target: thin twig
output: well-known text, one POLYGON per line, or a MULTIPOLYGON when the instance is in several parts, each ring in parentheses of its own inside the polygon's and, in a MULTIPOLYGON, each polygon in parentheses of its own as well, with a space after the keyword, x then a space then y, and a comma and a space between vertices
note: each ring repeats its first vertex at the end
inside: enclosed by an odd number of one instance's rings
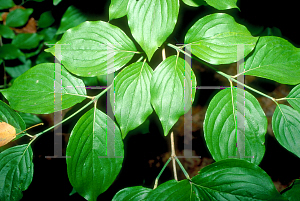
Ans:
POLYGON ((174 135, 172 131, 171 133, 171 137, 170 135, 171 141, 171 154, 173 166, 174 177, 177 182, 178 180, 176 166, 175 158, 176 156, 175 152, 174 139, 174 135))

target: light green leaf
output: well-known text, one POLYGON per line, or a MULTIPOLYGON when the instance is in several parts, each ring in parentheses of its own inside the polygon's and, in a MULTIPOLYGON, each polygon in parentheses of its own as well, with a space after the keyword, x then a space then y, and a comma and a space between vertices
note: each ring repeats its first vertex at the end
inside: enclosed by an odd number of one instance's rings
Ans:
POLYGON ((297 201, 299 200, 300 184, 300 180, 298 179, 296 179, 290 186, 280 192, 283 196, 284 197, 288 199, 290 201, 297 201))
POLYGON ((27 129, 28 128, 32 126, 37 124, 42 123, 42 120, 37 116, 33 114, 28 113, 24 113, 20 112, 18 113, 24 121, 26 125, 27 129))
POLYGON ((123 143, 120 131, 117 126, 109 117, 99 110, 93 108, 83 115, 79 120, 72 131, 67 147, 66 154, 70 158, 67 158, 67 170, 69 179, 71 184, 77 192, 87 200, 96 200, 97 196, 107 190, 107 189, 113 182, 117 176, 122 166, 124 152, 123 143), (109 154, 109 149, 111 149, 114 153, 109 154), (109 138, 113 142, 107 142, 109 138), (110 144, 113 143, 114 147, 110 144))
POLYGON ((285 84, 289 84, 294 85, 300 83, 300 50, 284 39, 278 37, 272 36, 264 36, 259 39, 254 51, 245 62, 245 75, 249 75, 261 77, 273 80, 280 83, 285 84))
POLYGON ((224 10, 234 8, 238 8, 236 4, 237 2, 237 0, 204 0, 208 3, 207 4, 219 10, 224 10))
POLYGON ((0 10, 3 9, 7 9, 12 7, 15 6, 14 2, 11 0, 0 0, 0 10))
POLYGON ((114 19, 120 18, 126 15, 127 13, 127 7, 129 0, 111 0, 111 3, 109 7, 109 19, 110 21, 114 19))
POLYGON ((205 1, 203 0, 182 0, 185 4, 193 7, 198 7, 202 5, 207 5, 205 1))
POLYGON ((5 67, 5 71, 13 78, 17 78, 18 77, 24 73, 28 70, 30 69, 31 65, 31 60, 26 60, 26 62, 25 63, 18 66, 12 67, 5 67))
POLYGON ((4 45, 0 47, 0 59, 9 60, 15 59, 21 56, 25 56, 24 55, 15 45, 9 44, 4 44, 4 45))
POLYGON ((299 150, 300 142, 300 113, 292 108, 288 106, 281 104, 279 104, 276 108, 273 115, 272 120, 272 126, 274 133, 275 136, 278 142, 285 148, 296 155, 300 158, 300 148, 299 150))
MULTIPOLYGON (((88 21, 68 30, 63 36, 61 40, 56 43, 56 45, 61 44, 61 48, 62 64, 71 72, 77 75, 89 77, 111 73, 122 68, 125 64, 129 62, 136 52, 134 44, 126 34, 119 28, 103 21, 88 21), (111 55, 110 50, 114 55, 114 62, 112 68, 108 64, 107 58, 111 55)), ((55 55, 55 47, 45 50, 55 55)))
POLYGON ((43 38, 44 37, 35 33, 31 34, 32 33, 20 33, 22 34, 18 34, 12 41, 12 44, 21 49, 31 49, 36 48, 39 44, 39 43, 43 38))
POLYGON ((27 113, 42 114, 52 113, 58 111, 68 108, 84 100, 86 93, 85 86, 81 80, 73 76, 61 66, 61 80, 54 80, 55 70, 54 63, 43 63, 36 66, 27 71, 16 79, 11 87, 7 89, 2 90, 1 92, 10 103, 10 106, 16 110, 27 113), (54 95, 61 97, 62 103, 61 107, 60 109, 60 105, 55 104, 54 95), (60 93, 55 93, 54 83, 57 87, 61 85, 62 82, 61 96, 60 93))
POLYGON ((32 150, 30 145, 29 147, 27 143, 23 145, 15 146, 7 149, 1 152, 0 155, 0 201, 6 201, 19 200, 23 197, 22 191, 25 191, 31 183, 33 176, 33 165, 32 161, 33 155, 32 150))
POLYGON ((77 8, 72 5, 68 7, 68 8, 61 19, 61 22, 59 27, 56 33, 57 34, 61 34, 68 30, 68 29, 76 26, 87 20, 87 17, 77 8))
POLYGON ((6 23, 7 26, 12 27, 17 27, 22 26, 26 24, 28 20, 30 15, 32 14, 33 10, 32 8, 27 8, 29 9, 17 9, 10 12, 9 13, 7 16, 6 23))
POLYGON ((127 12, 129 26, 133 36, 145 52, 147 55, 149 61, 150 61, 154 53, 159 46, 161 46, 168 37, 173 31, 176 24, 179 10, 179 0, 163 0, 165 1, 157 0, 140 0, 138 1, 134 0, 130 0, 127 8, 127 12))
POLYGON ((192 97, 192 103, 194 100, 196 89, 196 78, 194 73, 188 63, 185 63, 185 61, 179 57, 175 56, 170 56, 165 60, 159 64, 159 65, 155 70, 153 76, 151 80, 151 103, 160 120, 164 131, 164 135, 167 136, 169 131, 178 120, 180 116, 188 112, 191 106, 190 98, 184 98, 185 94, 185 89, 187 97, 192 97), (191 78, 192 82, 188 81, 185 84, 185 80, 190 80, 191 78))
POLYGON ((51 11, 45 11, 47 12, 42 13, 38 21, 38 26, 41 28, 45 28, 50 26, 50 25, 54 23, 55 19, 53 17, 51 13, 51 11))
POLYGON ((292 107, 300 113, 300 84, 296 86, 290 91, 290 92, 287 97, 287 101, 289 102, 292 107))
POLYGON ((53 0, 53 5, 55 5, 55 6, 59 4, 62 0, 53 0))
POLYGON ((118 201, 122 200, 131 201, 140 201, 144 199, 152 189, 147 188, 140 186, 136 186, 134 187, 128 187, 121 190, 117 192, 117 194, 113 197, 112 201, 118 201))
POLYGON ((7 38, 12 39, 16 36, 15 35, 13 31, 14 30, 11 30, 8 26, 0 24, 0 36, 4 37, 2 38, 7 38))
POLYGON ((238 88, 228 88, 220 91, 214 96, 209 105, 206 113, 203 127, 205 140, 209 150, 215 160, 217 161, 235 156, 242 158, 257 165, 260 163, 264 155, 265 149, 264 143, 265 141, 265 135, 267 131, 267 119, 259 103, 255 97, 248 92, 238 88), (237 140, 237 135, 244 135, 244 142, 238 142, 237 140), (237 144, 244 147, 237 148, 237 144), (244 152, 240 153, 240 150, 244 150, 244 152), (254 156, 250 158, 246 156, 254 156), (245 117, 243 116, 245 111, 245 117), (244 96, 244 91, 245 93, 245 99, 244 96))
POLYGON ((250 33, 245 26, 242 25, 235 22, 234 18, 227 14, 223 13, 216 13, 204 17, 199 20, 190 28, 185 37, 185 44, 191 45, 191 52, 199 58, 209 63, 214 64, 226 64, 235 62, 241 59, 237 57, 238 49, 238 44, 244 46, 244 56, 247 56, 254 48, 257 41, 258 37, 253 37, 250 33))
POLYGON ((115 103, 113 97, 111 100, 111 104, 115 106, 115 116, 120 126, 122 133, 122 137, 125 138, 128 132, 136 128, 143 123, 152 112, 153 111, 152 107, 150 103, 150 83, 153 72, 150 66, 145 62, 136 62, 123 69, 114 80, 114 90, 111 90, 111 96, 115 95, 115 103))

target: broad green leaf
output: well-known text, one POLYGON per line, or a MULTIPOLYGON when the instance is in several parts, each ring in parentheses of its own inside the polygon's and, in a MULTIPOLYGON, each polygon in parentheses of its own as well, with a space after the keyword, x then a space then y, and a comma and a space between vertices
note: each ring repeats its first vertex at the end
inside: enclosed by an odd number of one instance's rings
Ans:
POLYGON ((300 142, 300 113, 292 108, 288 106, 281 104, 279 104, 276 108, 273 115, 272 120, 272 126, 274 133, 275 136, 278 142, 285 148, 289 151, 300 157, 300 148, 299 150, 300 142))
POLYGON ((99 110, 93 108, 83 115, 76 124, 71 133, 66 152, 66 156, 70 156, 67 160, 67 170, 70 183, 79 194, 88 200, 96 200, 97 196, 107 190, 107 189, 113 182, 117 176, 122 166, 124 152, 123 143, 120 131, 117 126, 109 117, 99 110), (112 142, 107 142, 109 138, 112 142))
POLYGON ((32 8, 27 8, 29 9, 17 9, 10 12, 9 13, 7 16, 6 21, 6 25, 10 27, 17 27, 22 26, 26 24, 28 20, 30 15, 32 14, 33 10, 32 8))
POLYGON ((54 57, 51 53, 45 52, 41 52, 38 56, 36 60, 36 64, 47 63, 53 62, 54 61, 54 57))
POLYGON ((27 59, 36 55, 40 53, 42 50, 44 46, 44 44, 42 43, 40 43, 39 46, 32 50, 32 52, 25 53, 25 55, 26 59, 27 59))
POLYGON ((127 12, 129 26, 133 36, 145 52, 147 55, 149 62, 157 48, 163 44, 168 37, 173 31, 176 24, 179 10, 179 0, 163 0, 165 1, 157 0, 140 0, 138 1, 134 0, 130 0, 127 8, 127 12))
POLYGON ((28 128, 32 126, 37 124, 42 123, 42 120, 36 115, 28 113, 24 113, 20 112, 18 113, 24 121, 26 125, 27 129, 28 128))
POLYGON ((51 12, 52 11, 47 11, 43 13, 42 13, 38 21, 38 26, 41 28, 45 28, 50 26, 55 20, 52 15, 51 12))
POLYGON ((271 27, 273 28, 267 27, 261 34, 260 32, 260 36, 273 36, 282 37, 282 34, 280 29, 276 27, 271 27))
POLYGON ((144 199, 152 189, 147 188, 140 186, 136 186, 134 187, 128 187, 121 190, 117 192, 117 194, 113 197, 112 201, 119 201, 123 200, 130 201, 140 201, 144 199))
POLYGON ((258 38, 252 36, 245 26, 242 25, 235 22, 234 18, 227 14, 223 13, 216 13, 204 17, 199 20, 190 28, 185 37, 185 45, 191 45, 191 52, 199 58, 209 63, 214 64, 226 64, 235 62, 241 59, 237 57, 238 49, 238 45, 240 45, 240 49, 244 48, 244 56, 247 56, 254 48, 258 38))
POLYGON ((27 71, 16 79, 11 87, 7 89, 1 90, 2 93, 9 102, 11 107, 16 110, 27 113, 42 114, 52 113, 58 111, 68 108, 84 100, 86 93, 85 86, 81 80, 73 76, 61 66, 61 80, 55 80, 55 70, 54 63, 46 63, 42 64, 39 64, 27 71), (61 93, 55 93, 54 85, 57 86, 61 86, 62 83, 61 93), (54 96, 61 98, 62 105, 55 104, 55 100, 54 96))
POLYGON ((11 0, 0 0, 0 10, 3 9, 7 9, 12 7, 15 6, 14 2, 11 0))
POLYGON ((145 62, 136 62, 123 69, 114 80, 114 91, 112 90, 110 91, 112 96, 115 95, 115 103, 113 97, 111 100, 111 104, 115 106, 115 116, 120 126, 122 133, 122 137, 125 138, 128 132, 136 128, 143 123, 146 119, 153 111, 152 107, 150 103, 151 96, 150 95, 150 83, 153 71, 149 65, 145 62))
POLYGON ((298 201, 300 196, 300 180, 298 179, 296 179, 290 186, 280 192, 283 196, 284 197, 288 199, 290 201, 298 201))
POLYGON ((18 77, 24 73, 28 70, 30 69, 31 65, 31 60, 27 60, 25 63, 18 66, 12 67, 5 67, 5 71, 13 78, 17 78, 18 77))
POLYGON ((59 27, 56 33, 57 34, 61 34, 68 30, 68 29, 76 26, 87 20, 87 18, 79 9, 72 5, 68 7, 68 8, 61 19, 61 22, 59 27))
POLYGON ((193 7, 198 7, 202 5, 206 5, 206 2, 203 0, 182 0, 185 4, 193 7))
POLYGON ((15 35, 13 31, 14 30, 11 30, 8 26, 0 24, 0 36, 4 37, 2 38, 7 38, 12 39, 16 36, 15 35))
POLYGON ((43 38, 44 37, 35 33, 31 34, 32 33, 20 33, 22 34, 18 34, 12 41, 12 44, 21 49, 31 49, 36 48, 39 44, 39 43, 43 38))
POLYGON ((169 131, 178 120, 180 116, 188 112, 191 106, 190 97, 192 97, 192 103, 194 100, 196 89, 196 78, 194 73, 189 65, 182 58, 175 56, 169 56, 166 60, 162 61, 159 65, 155 70, 153 76, 151 80, 151 103, 160 120, 164 131, 164 135, 167 136, 169 131), (185 83, 185 80, 190 80, 191 79, 193 83, 189 82, 185 83), (187 98, 184 97, 186 89, 187 98))
POLYGON ((0 153, 0 201, 12 201, 19 200, 23 197, 22 191, 25 191, 31 183, 33 176, 33 165, 32 161, 33 155, 31 147, 27 144, 23 144, 25 145, 20 145, 9 148, 5 150, 0 153))
POLYGON ((54 38, 57 31, 57 29, 53 27, 49 27, 47 28, 46 28, 39 32, 38 34, 43 36, 44 37, 44 41, 47 42, 53 39, 54 38))
POLYGON ((219 10, 224 10, 234 8, 238 8, 236 4, 237 2, 237 0, 204 0, 208 3, 207 4, 219 10))
POLYGON ((55 5, 55 6, 59 4, 62 0, 53 0, 53 5, 55 5))
MULTIPOLYGON (((0 100, 0 122, 5 122, 9 124, 15 128, 16 129, 16 133, 20 133, 22 131, 26 129, 26 125, 24 121, 19 114, 12 109, 7 104, 0 100)), ((24 132, 23 134, 19 134, 15 139, 17 139, 24 135, 24 132)))
POLYGON ((123 17, 124 16, 127 14, 127 7, 129 0, 111 0, 111 3, 109 7, 109 20, 111 20, 123 17))
POLYGON ((235 156, 241 158, 258 165, 261 161, 264 155, 265 149, 264 143, 265 141, 265 135, 267 131, 267 119, 257 99, 250 93, 241 89, 232 88, 227 88, 219 92, 214 96, 209 105, 206 113, 203 127, 205 140, 209 150, 215 160, 217 161, 235 156), (244 135, 245 139, 244 142, 237 142, 237 135, 244 135), (245 153, 239 153, 242 148, 245 153), (240 147, 237 151, 237 145, 245 147, 240 147), (253 156, 251 158, 246 156, 253 156), (244 91, 245 93, 245 99, 244 96, 244 91))
POLYGON ((300 113, 300 84, 296 86, 290 91, 290 92, 287 97, 287 101, 289 102, 292 107, 300 113))
POLYGON ((9 60, 15 59, 21 56, 25 56, 24 55, 15 45, 9 44, 4 44, 4 45, 0 47, 0 59, 9 60))
POLYGON ((62 64, 71 72, 77 75, 89 77, 111 73, 123 67, 127 63, 129 62, 136 52, 134 44, 126 34, 119 28, 103 21, 88 21, 68 30, 63 36, 61 40, 57 42, 55 46, 45 51, 50 52, 55 56, 55 47, 62 43, 61 48, 62 64), (107 58, 114 54, 114 61, 113 66, 108 65, 107 58))
POLYGON ((245 75, 249 75, 261 77, 273 80, 280 83, 285 84, 289 84, 294 85, 300 83, 300 49, 295 47, 290 43, 284 39, 278 37, 272 36, 264 36, 259 39, 254 51, 245 62, 245 75))

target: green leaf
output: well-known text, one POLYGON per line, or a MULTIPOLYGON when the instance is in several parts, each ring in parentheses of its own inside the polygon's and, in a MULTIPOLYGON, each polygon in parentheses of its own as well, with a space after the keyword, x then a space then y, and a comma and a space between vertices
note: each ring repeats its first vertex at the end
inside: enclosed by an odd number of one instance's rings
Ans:
POLYGON ((216 13, 204 17, 199 20, 190 28, 185 37, 185 44, 191 45, 191 52, 199 58, 209 63, 214 64, 226 64, 235 62, 241 59, 237 57, 238 49, 237 43, 238 44, 244 45, 244 56, 248 55, 254 48, 258 38, 252 36, 245 26, 242 25, 235 22, 234 18, 227 14, 223 13, 216 13))
POLYGON ((22 26, 26 24, 28 20, 30 15, 32 14, 33 10, 32 8, 27 8, 29 9, 17 9, 10 12, 9 13, 7 16, 6 23, 7 26, 12 27, 17 27, 22 26))
POLYGON ((179 10, 179 0, 163 0, 165 1, 157 0, 140 0, 138 1, 134 0, 130 0, 127 8, 127 12, 129 26, 133 36, 145 52, 147 55, 149 61, 150 61, 154 53, 159 46, 161 46, 168 37, 173 31, 176 24, 179 10))
POLYGON ((289 102, 292 107, 300 113, 300 84, 296 86, 290 91, 290 92, 287 97, 286 96, 288 102, 289 102))
POLYGON ((25 63, 18 66, 12 67, 5 67, 5 71, 13 78, 17 78, 18 77, 24 73, 28 70, 30 69, 31 65, 31 60, 27 60, 25 63))
POLYGON ((10 103, 11 107, 19 111, 27 113, 42 114, 52 113, 58 111, 68 108, 78 103, 79 103, 85 99, 86 92, 84 84, 81 80, 73 76, 61 66, 61 80, 54 81, 55 70, 54 63, 45 63, 43 64, 39 64, 27 71, 16 79, 11 87, 7 89, 2 90, 2 93, 5 97, 10 103), (55 104, 55 95, 60 97, 60 93, 55 93, 54 83, 58 87, 62 84, 61 92, 61 96, 62 104, 60 109, 60 105, 55 104))
POLYGON ((273 28, 267 27, 261 34, 260 32, 260 36, 273 36, 282 37, 282 35, 280 29, 276 27, 271 27, 273 28))
POLYGON ((3 9, 7 9, 12 7, 15 6, 14 2, 11 0, 0 0, 0 10, 3 9))
POLYGON ((16 36, 15 35, 13 31, 14 30, 11 30, 8 26, 0 24, 0 36, 4 37, 2 38, 7 38, 12 39, 16 36))
POLYGON ((234 8, 238 8, 236 4, 237 2, 237 0, 204 0, 208 3, 207 4, 219 10, 224 10, 234 8))
POLYGON ((129 0, 111 0, 111 3, 109 7, 109 19, 110 21, 114 19, 120 18, 126 15, 127 13, 127 7, 129 0))
POLYGON ((70 158, 67 158, 67 170, 69 179, 71 184, 77 192, 87 200, 96 200, 97 196, 107 190, 107 189, 113 182, 117 176, 122 166, 124 152, 123 143, 120 131, 117 126, 109 117, 99 110, 93 108, 83 115, 79 120, 72 131, 67 147, 66 154, 70 158), (114 148, 112 148, 108 141, 109 137, 114 144, 114 148), (111 148, 114 152, 109 155, 109 150, 106 150, 111 148))
POLYGON ((111 100, 111 104, 115 106, 115 116, 120 126, 122 133, 122 137, 125 138, 128 132, 136 128, 143 123, 152 112, 153 110, 150 103, 151 96, 150 95, 150 83, 153 71, 149 65, 145 62, 136 62, 123 69, 114 80, 114 90, 115 91, 111 90, 111 96, 115 95, 115 103, 113 97, 111 100))
POLYGON ((31 34, 32 33, 20 33, 22 34, 18 34, 12 41, 12 44, 21 49, 29 49, 36 48, 39 44, 39 43, 43 38, 44 37, 35 33, 31 34))
POLYGON ((25 55, 27 59, 36 55, 40 53, 42 50, 44 46, 43 42, 42 44, 41 42, 37 48, 36 48, 31 52, 25 53, 25 55))
POLYGON ((52 24, 53 24, 55 20, 52 15, 51 12, 52 11, 48 11, 43 13, 42 13, 38 21, 38 25, 40 28, 44 28, 48 27, 52 24))
POLYGON ((259 39, 254 51, 245 62, 245 75, 249 75, 261 77, 273 80, 280 83, 285 84, 289 84, 294 85, 300 83, 300 50, 284 39, 278 37, 272 36, 264 36, 259 39))
POLYGON ((128 187, 121 190, 117 192, 117 194, 113 197, 112 201, 118 201, 122 200, 131 201, 140 201, 144 199, 152 189, 147 188, 140 186, 136 186, 134 187, 128 187))
POLYGON ((192 97, 192 103, 194 100, 196 89, 196 78, 194 73, 188 63, 185 63, 185 61, 179 57, 175 56, 169 56, 166 60, 162 61, 159 65, 155 70, 153 76, 151 80, 151 103, 160 120, 164 131, 164 135, 167 136, 169 131, 178 120, 180 116, 188 112, 191 106, 190 99, 188 98, 184 98, 186 89, 187 97, 192 97), (190 80, 191 78, 192 82, 188 81, 185 84, 185 80, 190 80))
POLYGON ((32 161, 33 155, 32 151, 31 146, 25 144, 23 145, 15 146, 7 149, 0 153, 0 200, 5 201, 20 200, 22 197, 22 191, 25 191, 31 183, 33 176, 33 165, 32 161))
POLYGON ((46 28, 39 32, 38 34, 43 36, 44 37, 44 41, 47 42, 53 39, 57 31, 57 29, 53 27, 50 27, 46 28))
POLYGON ((28 128, 32 126, 37 124, 42 123, 42 120, 37 116, 33 114, 28 113, 24 113, 20 112, 18 113, 24 121, 26 125, 27 129, 28 128))
POLYGON ((202 5, 206 5, 206 2, 203 0, 182 0, 185 4, 193 7, 198 7, 202 5))
POLYGON ((62 0, 53 0, 53 5, 55 5, 55 6, 59 4, 62 0))
POLYGON ((278 142, 285 148, 289 151, 300 157, 300 152, 299 148, 300 144, 300 113, 292 108, 288 106, 281 104, 279 104, 276 108, 273 115, 272 120, 272 126, 274 133, 275 136, 278 142))
POLYGON ((299 200, 300 184, 300 180, 298 179, 296 179, 290 186, 280 192, 283 196, 284 197, 288 199, 290 201, 295 201, 299 200))
POLYGON ((4 44, 4 45, 0 47, 0 59, 9 60, 15 59, 21 56, 25 56, 24 55, 15 45, 9 44, 4 44))
POLYGON ((87 20, 87 17, 78 9, 72 5, 68 7, 68 8, 61 19, 61 22, 59 27, 56 33, 57 34, 61 34, 68 30, 68 29, 76 26, 87 20))
POLYGON ((61 47, 62 64, 71 72, 77 75, 89 77, 111 73, 122 68, 125 64, 129 62, 136 52, 134 44, 126 34, 119 28, 103 21, 88 21, 68 30, 63 36, 61 40, 57 42, 55 46, 46 50, 47 52, 51 52, 55 56, 55 48, 58 44, 62 44, 61 47), (109 67, 108 64, 107 57, 110 56, 108 45, 114 54, 114 61, 113 65, 114 69, 109 67))
POLYGON ((217 161, 235 156, 242 158, 257 165, 260 163, 264 155, 265 149, 264 143, 265 141, 265 135, 267 131, 267 119, 259 103, 255 97, 248 92, 238 88, 228 88, 220 91, 214 96, 209 105, 206 113, 203 127, 205 140, 209 150, 215 160, 217 161), (237 135, 243 135, 244 132, 245 139, 244 142, 238 144, 238 146, 246 145, 237 150, 237 135), (244 153, 240 153, 240 149, 244 149, 244 153), (250 158, 246 156, 255 156, 250 158), (239 126, 241 121, 242 126, 239 126), (237 134, 238 130, 240 134, 237 134), (245 93, 245 99, 244 96, 244 91, 245 93))

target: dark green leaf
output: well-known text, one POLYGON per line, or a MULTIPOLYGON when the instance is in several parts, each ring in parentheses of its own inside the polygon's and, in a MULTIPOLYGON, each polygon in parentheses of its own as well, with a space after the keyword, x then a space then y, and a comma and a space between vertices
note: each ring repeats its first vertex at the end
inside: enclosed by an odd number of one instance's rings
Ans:
POLYGON ((135 0, 131 0, 128 5, 127 12, 129 26, 133 36, 145 52, 147 55, 149 61, 152 57, 157 48, 163 44, 167 38, 173 31, 176 24, 179 10, 179 0, 163 0, 165 1, 157 0, 141 0, 137 1, 135 0))
POLYGON ((203 0, 182 0, 184 3, 190 6, 194 7, 198 7, 202 5, 206 5, 206 2, 203 0))
POLYGON ((88 21, 68 30, 63 36, 61 40, 57 42, 55 46, 45 51, 50 52, 55 56, 55 48, 58 44, 62 44, 61 46, 62 64, 71 72, 77 75, 82 76, 91 77, 103 74, 111 73, 123 67, 127 63, 129 62, 136 52, 134 44, 126 34, 119 28, 103 21, 88 21), (112 68, 108 64, 107 58, 110 54, 108 49, 114 52, 114 62, 112 68))
POLYGON ((267 27, 261 34, 260 32, 260 36, 275 36, 282 37, 282 35, 280 29, 276 27, 271 27, 273 28, 267 27))
POLYGON ((115 123, 106 115, 99 110, 93 108, 83 115, 79 120, 72 131, 67 147, 66 154, 70 158, 67 158, 67 170, 69 179, 71 184, 77 192, 87 200, 96 200, 97 196, 107 190, 107 189, 113 182, 117 176, 122 166, 124 152, 123 143, 120 131, 115 123), (107 151, 111 148, 114 153, 107 151), (112 141, 112 142, 108 142, 109 137, 112 141), (113 145, 109 143, 113 143, 114 148, 111 146, 113 145))
POLYGON ((13 31, 14 30, 11 30, 8 26, 0 24, 0 36, 4 37, 2 38, 7 38, 12 39, 16 36, 15 35, 13 31))
POLYGON ((235 22, 234 18, 227 14, 223 13, 216 13, 204 17, 199 20, 190 28, 185 37, 185 44, 191 45, 192 53, 201 59, 209 63, 214 64, 226 64, 235 62, 241 59, 237 57, 238 49, 237 44, 243 45, 244 49, 244 56, 248 55, 254 48, 258 38, 252 36, 245 26, 242 25, 235 22))
POLYGON ((280 192, 283 196, 284 197, 288 199, 290 201, 298 201, 300 196, 300 180, 298 179, 296 179, 291 185, 282 191, 280 192))
POLYGON ((68 108, 78 103, 79 103, 85 99, 86 92, 84 84, 81 80, 73 76, 61 66, 61 80, 54 80, 55 70, 54 63, 44 63, 36 66, 27 71, 16 79, 11 87, 7 89, 2 90, 2 93, 10 103, 11 107, 19 111, 27 113, 42 114, 50 113, 68 108), (60 105, 55 105, 54 96, 55 94, 60 97, 60 93, 55 93, 54 84, 59 87, 62 83, 61 96, 62 104, 60 110, 60 105))
POLYGON ((289 102, 292 107, 300 113, 300 84, 296 86, 290 91, 290 92, 287 97, 287 101, 289 102))
POLYGON ((72 5, 66 10, 66 11, 61 19, 61 22, 59 27, 56 33, 57 34, 61 34, 68 30, 68 29, 76 26, 87 20, 87 17, 77 8, 72 5))
POLYGON ((164 131, 164 135, 167 136, 169 131, 178 120, 180 116, 188 112, 191 106, 191 102, 190 98, 184 98, 186 89, 186 97, 192 97, 192 103, 194 100, 196 89, 196 78, 194 73, 188 63, 187 63, 181 58, 177 56, 170 56, 165 60, 159 64, 159 65, 155 70, 153 76, 151 80, 151 103, 161 122, 164 131), (188 81, 185 84, 185 80, 191 80, 193 82, 188 81))
POLYGON ((228 88, 223 90, 222 90, 214 96, 209 105, 205 117, 204 124, 203 124, 205 140, 209 150, 215 160, 217 161, 235 156, 237 156, 255 164, 259 164, 264 156, 265 148, 264 144, 265 140, 265 135, 267 131, 267 119, 259 103, 255 97, 248 92, 238 88, 238 94, 237 92, 237 88, 228 88), (245 135, 245 142, 238 142, 236 136, 238 131, 240 135, 245 135), (244 145, 246 146, 237 150, 237 142, 240 147, 244 145), (240 150, 244 150, 244 153, 240 153, 240 150), (254 156, 248 159, 247 156, 254 156), (243 126, 239 126, 240 122, 243 126), (236 96, 242 96, 240 98, 236 96), (243 116, 245 111, 245 117, 243 116), (245 93, 245 99, 244 96, 244 91, 245 93))
POLYGON ((26 125, 27 129, 28 128, 32 126, 37 124, 42 123, 42 120, 37 116, 33 114, 28 113, 24 113, 20 112, 18 113, 24 121, 26 125))
POLYGON ((112 201, 119 201, 123 200, 130 201, 140 201, 144 199, 152 189, 147 188, 140 186, 136 186, 134 187, 129 187, 121 190, 113 197, 112 201))
POLYGON ((38 56, 36 60, 36 64, 47 63, 54 62, 54 57, 51 53, 45 52, 41 52, 38 56))
POLYGON ((115 103, 113 97, 111 100, 111 105, 115 106, 115 110, 114 114, 120 126, 122 133, 122 137, 125 138, 128 132, 136 128, 143 123, 153 110, 150 103, 150 83, 153 71, 149 65, 145 62, 136 62, 123 69, 114 80, 114 90, 110 91, 112 96, 115 95, 115 103))
POLYGON ((34 48, 38 46, 40 41, 43 39, 43 36, 39 35, 35 33, 31 34, 32 33, 20 33, 22 34, 18 34, 12 41, 12 44, 21 49, 30 49, 34 48))
POLYGON ((38 21, 38 26, 41 28, 45 28, 50 26, 55 20, 52 15, 51 12, 52 11, 48 11, 43 13, 42 13, 38 21))
POLYGON ((9 60, 15 59, 21 56, 25 56, 24 55, 15 45, 9 44, 4 44, 4 45, 0 47, 0 59, 9 60))
POLYGON ((300 50, 284 39, 278 37, 272 36, 264 36, 259 39, 254 51, 249 58, 246 59, 245 64, 245 75, 251 75, 265 78, 270 79, 283 84, 289 84, 294 85, 300 83, 300 50))
POLYGON ((53 5, 55 5, 55 6, 59 4, 62 0, 53 0, 53 5))
POLYGON ((34 51, 27 53, 25 53, 25 55, 27 59, 36 55, 40 53, 44 46, 43 42, 42 44, 41 42, 38 47, 32 50, 34 51))
POLYGON ((7 149, 1 152, 0 155, 0 201, 11 201, 20 200, 22 197, 22 191, 25 191, 31 183, 33 176, 33 165, 32 161, 33 155, 32 151, 31 146, 25 144, 23 145, 15 146, 7 149))
POLYGON ((123 17, 124 16, 127 14, 127 7, 129 0, 111 0, 111 3, 109 7, 109 20, 111 20, 123 17))
POLYGON ((288 106, 281 104, 279 104, 276 108, 273 115, 272 120, 272 126, 274 133, 275 136, 278 142, 285 148, 289 151, 300 157, 300 151, 299 147, 300 143, 300 113, 292 108, 288 106))
POLYGON ((17 9, 10 12, 9 13, 7 16, 6 23, 7 26, 12 27, 17 27, 22 26, 26 24, 28 20, 30 15, 32 14, 33 10, 32 8, 27 8, 29 9, 17 9))
POLYGON ((30 69, 31 65, 31 60, 27 60, 25 63, 18 66, 12 67, 6 67, 5 69, 8 74, 13 78, 16 78, 24 73, 28 70, 30 69))
POLYGON ((14 2, 11 0, 0 0, 0 10, 3 9, 7 9, 12 7, 15 6, 14 2))
POLYGON ((204 0, 208 3, 207 4, 219 10, 224 10, 234 8, 238 8, 236 4, 237 0, 204 0))
POLYGON ((49 27, 47 28, 46 28, 39 32, 38 34, 43 36, 44 37, 44 41, 48 42, 49 41, 53 39, 57 31, 57 29, 53 27, 49 27))

